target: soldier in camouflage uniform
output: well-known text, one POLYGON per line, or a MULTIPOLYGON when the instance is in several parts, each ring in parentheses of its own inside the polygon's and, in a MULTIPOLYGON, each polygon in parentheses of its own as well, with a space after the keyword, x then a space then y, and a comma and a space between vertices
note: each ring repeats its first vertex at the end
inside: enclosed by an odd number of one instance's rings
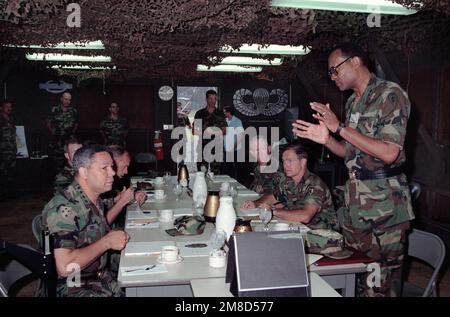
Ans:
POLYGON ((43 226, 48 228, 54 239, 54 255, 58 275, 57 296, 123 296, 123 292, 119 287, 113 273, 108 269, 107 250, 123 250, 130 237, 122 230, 110 230, 110 224, 116 217, 118 213, 109 213, 105 215, 99 195, 111 189, 114 174, 112 158, 104 146, 96 145, 90 145, 82 148, 75 153, 73 164, 75 172, 75 181, 64 190, 55 195, 51 201, 43 208, 43 226), (72 271, 78 267, 81 271, 76 272, 72 271))
POLYGON ((272 207, 274 216, 283 220, 301 222, 307 224, 311 228, 337 229, 337 220, 335 211, 333 205, 330 191, 324 182, 316 175, 308 171, 307 166, 307 153, 301 145, 290 145, 284 151, 282 157, 283 161, 284 173, 279 173, 279 177, 277 181, 277 186, 273 190, 271 194, 266 194, 255 201, 246 201, 241 205, 244 209, 262 206, 272 207))
MULTIPOLYGON (((278 179, 278 172, 282 172, 282 166, 279 162, 279 157, 272 157, 271 148, 265 137, 259 136, 250 139, 249 146, 249 153, 256 161, 253 172, 254 176, 254 179, 249 187, 252 190, 260 194, 270 193, 276 188, 278 179)), ((275 151, 277 155, 278 156, 278 151, 275 151)))
POLYGON ((66 164, 62 170, 55 176, 54 187, 54 192, 56 193, 66 187, 72 183, 74 179, 73 162, 73 157, 76 151, 83 146, 77 139, 73 138, 66 142, 64 149, 64 155, 66 159, 66 164))
POLYGON ((3 101, 0 113, 0 199, 5 198, 9 195, 12 194, 11 189, 13 177, 13 173, 15 169, 17 149, 16 138, 16 128, 12 115, 12 102, 7 100, 3 101))
POLYGON ((335 154, 343 158, 349 171, 349 179, 346 183, 344 197, 345 202, 343 232, 346 244, 365 253, 377 262, 381 270, 380 285, 368 283, 369 275, 364 275, 359 281, 359 288, 364 296, 398 296, 401 292, 401 277, 406 235, 410 220, 414 219, 406 176, 402 172, 401 166, 405 161, 405 152, 403 148, 410 109, 410 103, 407 95, 397 84, 375 77, 367 68, 368 63, 367 54, 358 46, 348 43, 335 48, 330 55, 328 61, 330 67, 329 74, 341 91, 352 89, 354 92, 347 102, 345 124, 340 123, 327 104, 311 103, 312 109, 318 112, 314 117, 320 121, 320 126, 299 120, 294 125, 294 131, 298 136, 310 139, 326 146, 335 154), (342 143, 331 137, 329 131, 338 134, 344 139, 342 143))
POLYGON ((119 116, 119 107, 116 102, 112 102, 109 109, 110 113, 100 124, 100 130, 102 134, 104 139, 105 145, 119 145, 125 148, 126 144, 126 138, 128 130, 128 126, 127 119, 123 117, 119 116))
MULTIPOLYGON (((200 170, 201 164, 208 165, 208 163, 203 152, 206 145, 214 139, 214 137, 208 139, 204 137, 215 135, 216 139, 218 137, 217 133, 222 135, 222 142, 219 148, 212 151, 212 155, 215 155, 217 150, 223 152, 223 136, 226 132, 227 123, 223 111, 216 108, 217 93, 213 90, 208 90, 206 93, 206 100, 207 106, 204 108, 197 111, 194 118, 193 134, 201 137, 202 142, 199 142, 199 149, 197 149, 198 153, 202 153, 203 162, 198 163, 198 169, 200 170), (219 129, 219 131, 215 132, 210 128, 215 127, 219 129), (201 128, 199 125, 201 119, 201 128), (200 144, 203 147, 200 149, 200 144)), ((211 171, 216 174, 220 174, 221 168, 221 162, 215 161, 210 163, 211 171)))
POLYGON ((47 127, 52 137, 50 148, 51 154, 58 172, 63 168, 65 163, 64 152, 64 146, 68 139, 73 137, 78 127, 78 114, 77 109, 70 105, 71 99, 71 94, 65 91, 60 98, 60 104, 52 108, 50 117, 47 121, 47 127))

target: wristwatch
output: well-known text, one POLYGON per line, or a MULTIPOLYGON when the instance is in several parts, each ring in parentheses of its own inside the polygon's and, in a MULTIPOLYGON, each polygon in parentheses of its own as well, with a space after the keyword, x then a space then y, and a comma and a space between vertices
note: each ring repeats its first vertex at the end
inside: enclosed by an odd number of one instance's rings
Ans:
POLYGON ((340 122, 335 132, 335 134, 341 135, 340 134, 342 129, 345 128, 345 124, 341 122, 340 122))

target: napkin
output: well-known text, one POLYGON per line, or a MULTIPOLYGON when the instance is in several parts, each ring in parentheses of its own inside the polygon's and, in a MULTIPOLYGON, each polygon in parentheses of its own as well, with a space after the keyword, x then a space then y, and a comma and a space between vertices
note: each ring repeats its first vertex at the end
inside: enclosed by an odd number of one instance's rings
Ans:
POLYGON ((122 276, 133 276, 146 275, 151 274, 164 273, 168 272, 164 264, 154 264, 156 265, 152 268, 153 265, 131 266, 125 267, 121 267, 120 269, 122 276), (145 268, 151 268, 149 269, 145 270, 147 269, 145 268))
POLYGON ((161 253, 161 250, 163 246, 167 246, 174 245, 174 241, 152 241, 150 242, 128 242, 125 248, 125 256, 129 256, 150 255, 157 255, 161 253))

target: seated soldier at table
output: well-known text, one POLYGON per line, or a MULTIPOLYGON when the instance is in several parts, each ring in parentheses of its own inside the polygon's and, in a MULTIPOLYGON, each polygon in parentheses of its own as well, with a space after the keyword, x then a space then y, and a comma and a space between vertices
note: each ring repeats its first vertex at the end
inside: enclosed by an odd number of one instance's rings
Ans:
POLYGON ((66 159, 66 163, 63 169, 56 175, 54 183, 54 191, 55 193, 60 190, 66 187, 72 183, 74 178, 73 163, 72 165, 74 153, 82 146, 81 142, 75 138, 71 138, 65 143, 64 148, 64 155, 66 159))
POLYGON ((110 208, 116 207, 118 201, 126 201, 125 205, 120 206, 120 211, 124 206, 135 199, 141 205, 145 200, 147 195, 143 192, 135 192, 135 188, 131 187, 127 183, 123 181, 125 176, 128 174, 128 169, 131 160, 131 156, 129 152, 120 146, 115 145, 113 146, 109 146, 108 149, 113 157, 115 173, 114 182, 111 190, 101 195, 107 209, 112 209, 110 208))
POLYGON ((308 155, 305 149, 299 144, 287 146, 282 155, 284 173, 281 173, 277 186, 273 189, 272 193, 266 194, 254 201, 244 201, 241 206, 242 209, 248 209, 258 207, 267 207, 272 208, 274 216, 282 220, 300 222, 306 224, 311 228, 337 229, 337 220, 335 211, 333 206, 331 194, 325 183, 316 175, 308 171, 307 166, 308 155))
POLYGON ((279 172, 282 172, 282 166, 279 161, 279 155, 278 151, 274 151, 273 156, 271 147, 268 143, 266 138, 260 135, 256 137, 251 138, 249 142, 249 153, 256 161, 253 171, 254 175, 254 179, 249 188, 259 194, 271 193, 277 185, 279 176, 279 172))
POLYGON ((99 195, 111 190, 114 174, 112 158, 106 147, 99 145, 91 145, 83 147, 76 151, 73 160, 73 167, 76 175, 73 183, 55 195, 51 201, 43 209, 43 226, 48 228, 54 239, 54 256, 58 275, 57 290, 57 296, 122 296, 123 293, 112 273, 108 268, 107 256, 107 250, 123 250, 130 237, 122 230, 111 230, 110 225, 117 214, 109 213, 105 215, 99 195))

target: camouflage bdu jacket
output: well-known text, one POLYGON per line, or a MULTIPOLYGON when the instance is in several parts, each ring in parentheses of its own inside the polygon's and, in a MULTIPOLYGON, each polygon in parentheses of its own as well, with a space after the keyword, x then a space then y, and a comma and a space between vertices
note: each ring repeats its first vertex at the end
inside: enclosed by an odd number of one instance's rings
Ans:
POLYGON ((72 106, 65 112, 62 111, 60 106, 58 105, 51 108, 51 117, 50 119, 54 128, 54 137, 53 141, 54 145, 59 148, 63 148, 65 141, 69 139, 73 134, 73 130, 75 126, 78 121, 78 113, 76 109, 72 106))
MULTIPOLYGON (((51 201, 44 208, 43 213, 43 226, 48 228, 50 232, 54 237, 54 249, 63 248, 72 250, 82 248, 91 245, 106 235, 110 229, 105 218, 103 208, 99 209, 91 202, 78 183, 75 181, 64 190, 55 195, 51 201)), ((76 296, 84 291, 91 286, 83 284, 83 287, 67 287, 66 279, 62 278, 58 280, 57 292, 58 296, 76 296)), ((104 270, 107 264, 107 254, 106 252, 86 268, 82 270, 81 274, 95 272, 104 270)), ((102 206, 100 199, 97 205, 102 206)), ((99 281, 92 281, 94 283, 99 281)))
POLYGON ((0 113, 0 158, 9 159, 15 159, 17 151, 16 136, 16 127, 13 118, 6 119, 4 115, 0 113))
POLYGON ((282 168, 281 164, 278 164, 277 172, 273 173, 265 173, 261 172, 258 164, 255 164, 253 172, 254 174, 254 179, 249 188, 259 194, 264 194, 271 193, 277 185, 280 177, 279 173, 282 173, 282 168))
MULTIPOLYGON (((364 170, 373 171, 387 166, 383 161, 363 152, 344 140, 346 149, 345 163, 350 173, 350 178, 346 183, 344 199, 347 209, 344 213, 346 222, 359 229, 367 229, 379 224, 388 227, 414 219, 407 180, 404 174, 383 179, 366 180, 362 181, 352 177, 352 171, 364 169, 364 170)), ((354 105, 355 93, 350 97, 346 105, 346 118, 345 125, 356 130, 365 136, 397 145, 401 149, 398 157, 391 167, 401 166, 406 161, 404 147, 407 123, 410 112, 410 103, 406 94, 397 84, 372 76, 366 89, 358 102, 354 105)))
MULTIPOLYGON (((209 127, 216 127, 220 129, 228 126, 226 120, 225 116, 222 111, 216 108, 214 112, 213 113, 209 113, 206 108, 202 108, 204 109, 201 109, 196 112, 194 120, 197 119, 201 119, 202 121, 202 132, 203 132, 209 127)), ((213 139, 203 139, 203 145, 205 145, 211 141, 213 139)))
POLYGON ((123 117, 120 117, 116 120, 109 116, 103 120, 100 124, 100 129, 104 134, 106 138, 106 145, 112 145, 112 144, 124 146, 125 142, 125 137, 128 127, 127 119, 123 117))
POLYGON ((297 186, 293 179, 287 176, 281 172, 278 184, 272 194, 279 202, 283 202, 286 210, 302 209, 305 205, 310 204, 317 205, 319 209, 314 217, 308 225, 308 227, 315 229, 328 229, 337 230, 337 217, 333 205, 331 194, 326 184, 316 175, 306 170, 306 172, 297 186))
POLYGON ((58 191, 63 189, 72 183, 74 179, 74 173, 73 168, 67 165, 65 165, 63 169, 55 176, 54 186, 54 190, 55 194, 58 191))

